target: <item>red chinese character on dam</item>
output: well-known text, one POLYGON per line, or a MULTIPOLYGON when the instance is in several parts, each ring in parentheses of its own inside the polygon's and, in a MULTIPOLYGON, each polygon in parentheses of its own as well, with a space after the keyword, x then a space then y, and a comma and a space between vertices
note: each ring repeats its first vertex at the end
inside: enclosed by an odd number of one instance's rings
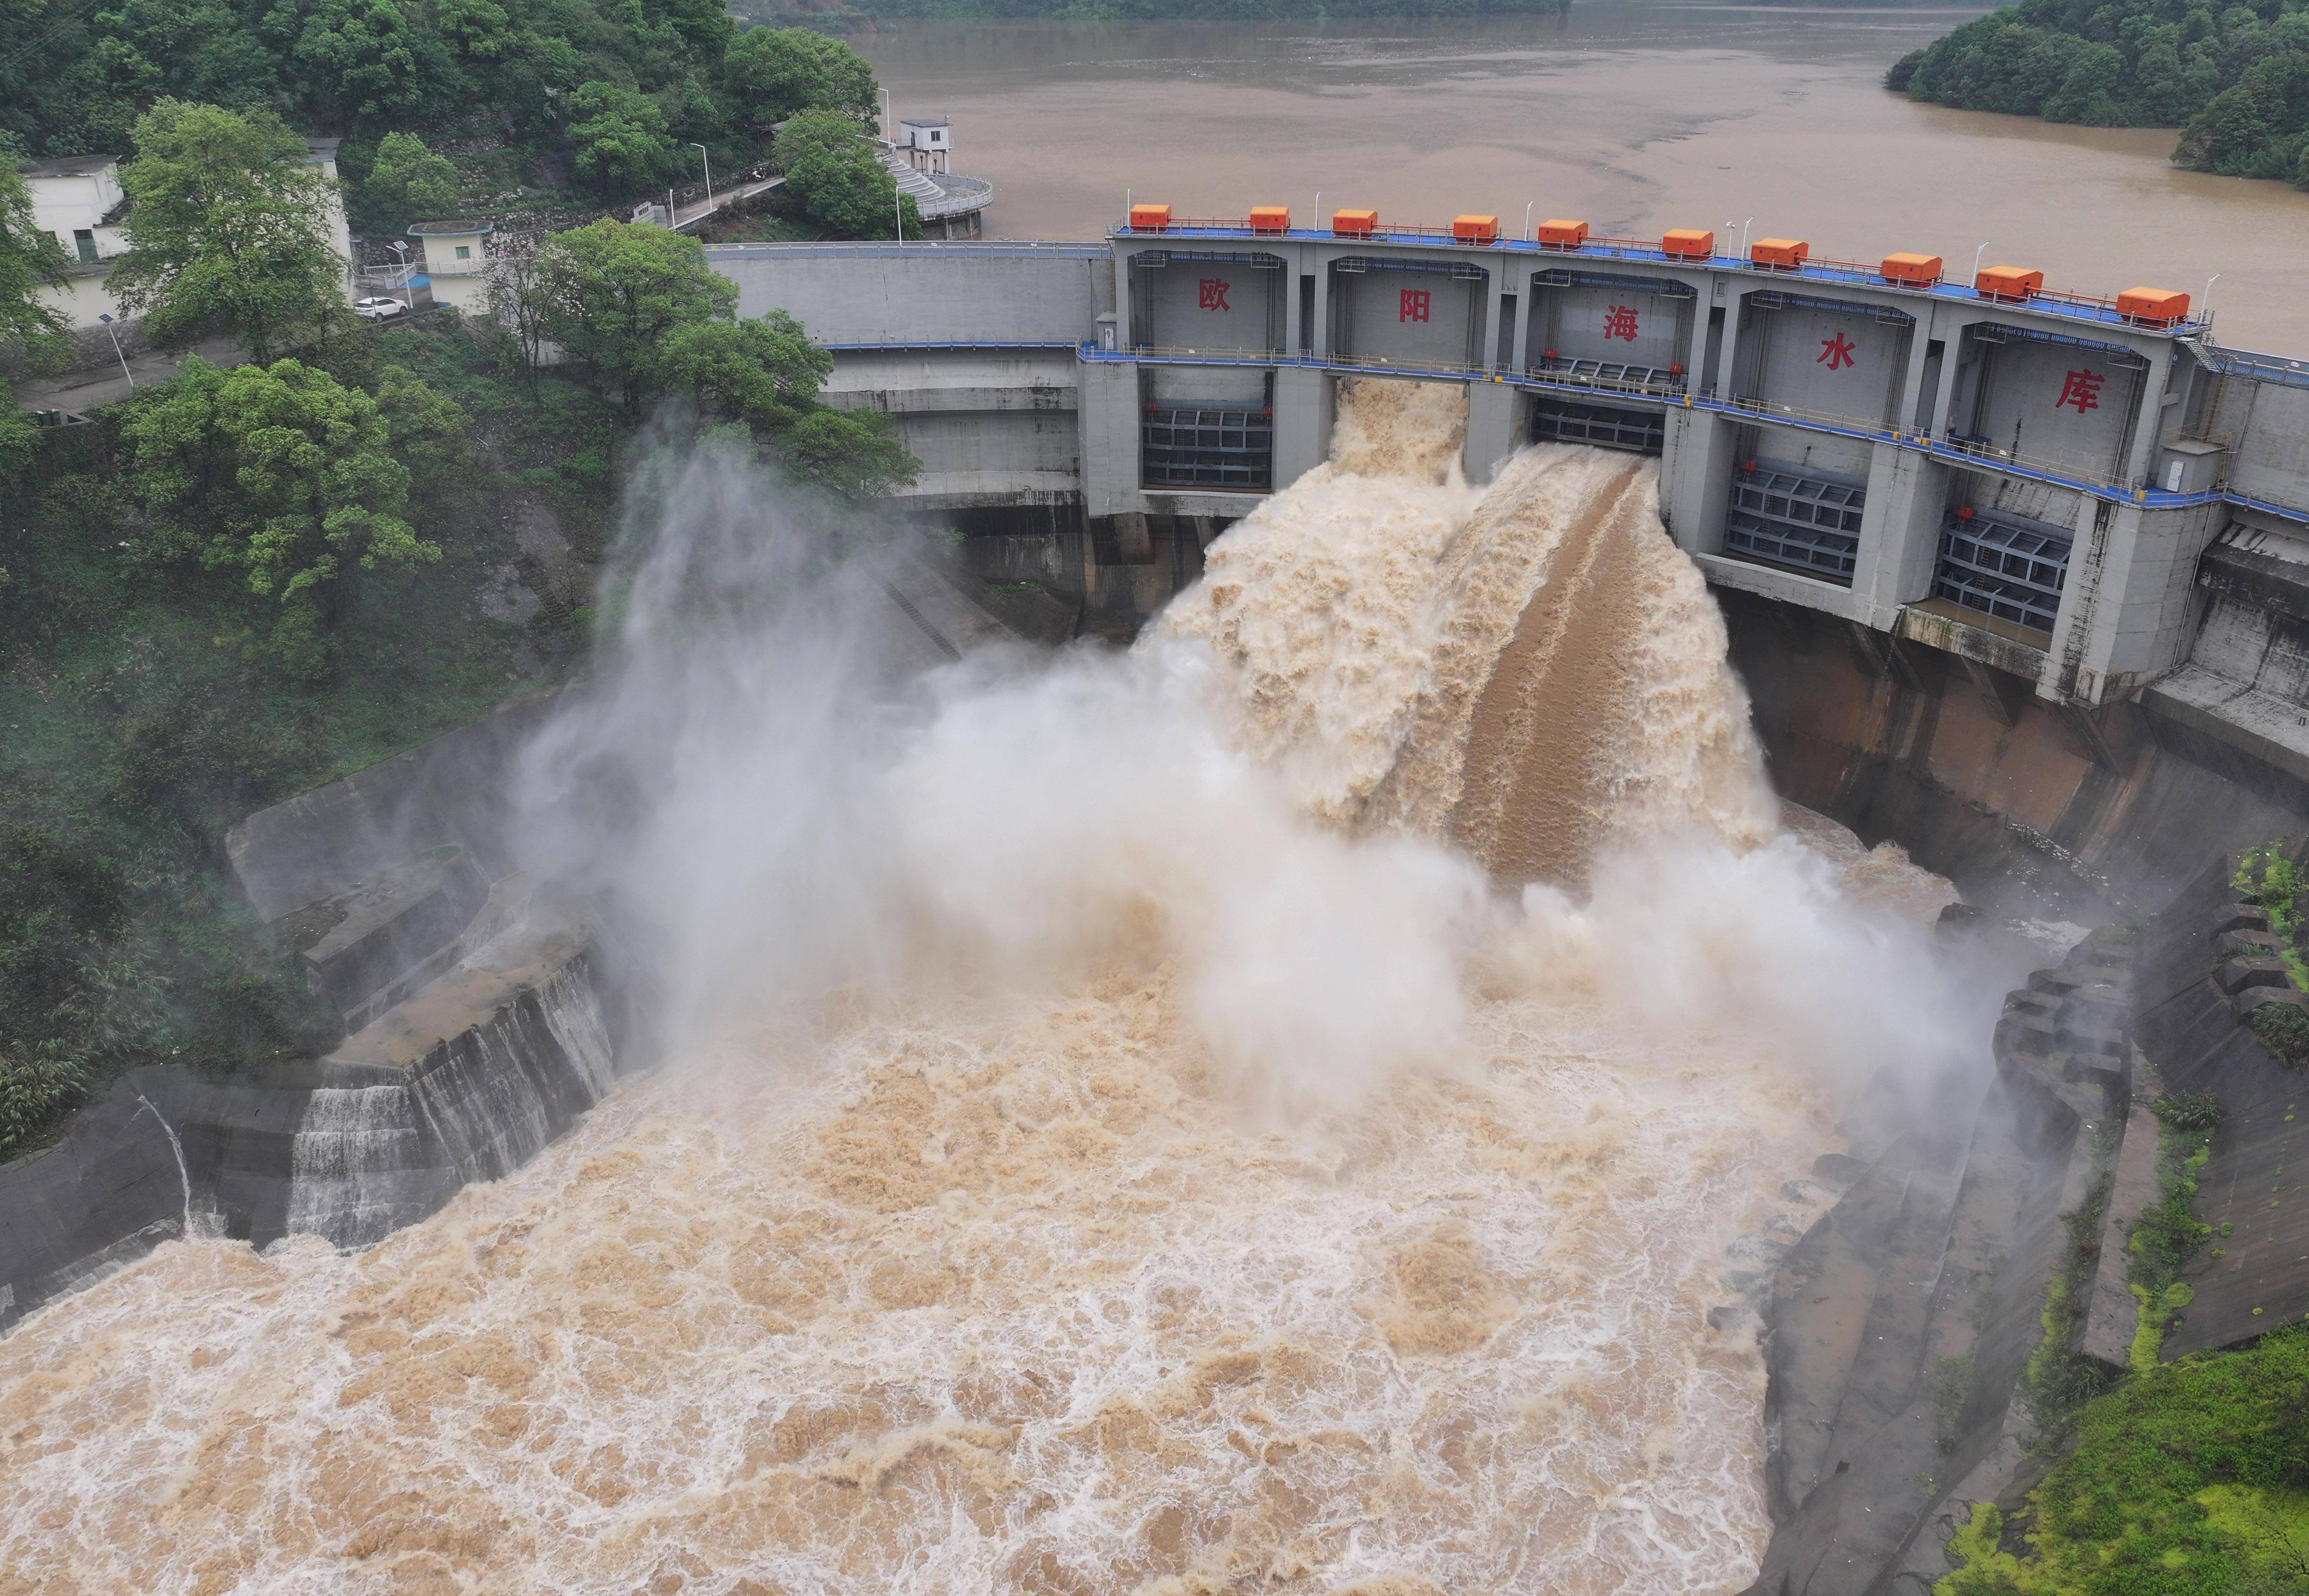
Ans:
POLYGON ((1400 294, 1398 323, 1427 323, 1430 319, 1431 291, 1421 289, 1403 289, 1400 294))
POLYGON ((2099 408, 2097 394, 2106 379, 2106 374, 2095 374, 2088 370, 2069 370, 2065 375, 2064 384, 2054 408, 2072 407, 2080 414, 2099 408))
POLYGON ((1226 280, 1215 278, 1199 279, 1198 309, 1208 311, 1227 311, 1231 309, 1226 298, 1231 285, 1226 280))
POLYGON ((1821 340, 1822 351, 1815 362, 1827 364, 1831 371, 1856 364, 1855 357, 1856 347, 1839 332, 1829 339, 1821 340))
POLYGON ((1636 341, 1638 334, 1638 315, 1635 307, 1613 305, 1610 307, 1604 323, 1604 335, 1606 340, 1621 339, 1631 342, 1636 341))

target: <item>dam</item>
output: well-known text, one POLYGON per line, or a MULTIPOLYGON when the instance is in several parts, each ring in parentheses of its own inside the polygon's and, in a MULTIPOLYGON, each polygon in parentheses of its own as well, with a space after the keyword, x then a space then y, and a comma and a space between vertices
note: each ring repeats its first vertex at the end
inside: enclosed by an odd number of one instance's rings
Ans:
POLYGON ((700 449, 635 491, 636 556, 598 675, 241 820, 226 842, 251 910, 297 943, 346 1034, 312 1065, 224 1083, 160 1065, 125 1077, 56 1147, 0 1170, 4 1589, 866 1590, 1424 1596, 1463 1590, 1875 1596, 1944 1573, 1942 1522, 2041 1480, 2022 1378, 2037 1354, 2118 1368, 2160 1312, 2128 1295, 2123 1233, 2156 1186, 2157 1093, 2216 1087, 2236 1100, 2204 1178, 2225 1241, 2165 1330, 2165 1356, 2235 1344, 2298 1312, 2298 1205, 2261 1204, 2260 1179, 2297 1155, 2289 1069, 2253 1040, 2256 1007, 2296 1006, 2270 910, 2242 896, 2238 852, 2303 824, 2297 574, 2309 568, 2293 365, 2223 349, 2179 294, 2070 297, 1995 265, 1957 285, 1927 256, 1824 263, 1799 240, 1601 240, 1557 218, 1515 241, 1484 216, 1431 229, 1176 220, 1149 206, 1096 245, 728 246, 710 252, 751 315, 790 310, 835 354, 829 399, 890 413, 923 470, 900 507, 952 537, 846 556, 760 471, 700 449), (2002 918, 2053 945, 2034 973, 1966 928, 2002 918))
POLYGON ((740 315, 789 309, 835 354, 834 401, 888 410, 925 469, 907 500, 927 511, 1043 505, 1081 516, 1094 532, 1080 582, 1096 583, 1097 549, 1145 543, 1146 516, 1212 532, 1327 456, 1340 381, 1376 374, 1466 386, 1466 475, 1481 483, 1518 447, 1541 439, 1582 442, 1659 456, 1665 524, 1713 583, 1986 669, 2045 703, 2089 713, 2125 701, 2299 775, 2309 757, 2265 606, 2241 595, 2309 570, 2309 362, 2224 349, 2185 293, 2101 299, 2044 288, 2041 273, 1993 265, 1967 282, 1931 256, 1834 263, 1796 240, 1755 240, 1743 255, 1704 231, 1661 240, 1606 240, 1561 219, 1507 237, 1495 218, 1468 219, 1467 237, 1348 213, 1345 227, 1293 228, 1288 216, 1195 220, 1154 205, 1096 244, 716 246, 708 259, 740 289, 740 315))

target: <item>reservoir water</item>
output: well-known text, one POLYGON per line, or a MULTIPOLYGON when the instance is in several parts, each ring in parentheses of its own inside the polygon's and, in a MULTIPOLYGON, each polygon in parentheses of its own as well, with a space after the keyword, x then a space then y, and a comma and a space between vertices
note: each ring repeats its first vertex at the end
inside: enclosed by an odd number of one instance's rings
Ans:
POLYGON ((989 232, 1018 238, 1094 237, 1121 215, 1126 189, 1188 215, 1241 216, 1252 203, 1289 204, 1297 221, 1343 205, 1377 207, 1383 218, 1441 224, 1461 211, 1582 218, 1598 233, 1649 237, 1686 226, 1803 238, 1819 256, 1868 260, 1901 249, 1938 254, 1961 276, 1985 241, 1987 262, 2042 268, 2051 287, 2105 295, 2143 282, 2201 294, 2215 273, 2216 336, 2232 347, 2309 354, 2309 194, 2279 183, 2210 177, 2172 168, 2173 130, 2089 129, 1917 105, 1881 87, 1889 65, 1983 9, 1742 6, 1638 0, 1578 0, 1568 17, 1335 23, 907 22, 860 40, 902 116, 944 115, 955 122, 955 168, 996 184, 989 232))

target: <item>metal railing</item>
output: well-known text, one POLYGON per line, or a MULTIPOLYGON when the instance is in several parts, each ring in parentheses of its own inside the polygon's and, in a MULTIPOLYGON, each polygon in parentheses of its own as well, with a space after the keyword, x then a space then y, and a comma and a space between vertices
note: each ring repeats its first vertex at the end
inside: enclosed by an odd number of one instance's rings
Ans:
POLYGON ((1792 268, 1724 255, 1700 257, 1668 253, 1660 241, 1591 236, 1580 245, 1569 246, 1501 236, 1489 240, 1458 239, 1449 229, 1379 223, 1368 233, 1337 234, 1327 228, 1253 231, 1245 219, 1174 219, 1164 229, 1133 229, 1126 218, 1110 227, 1111 237, 1152 238, 1168 236, 1245 237, 1312 243, 1356 242, 1431 245, 1563 258, 1633 260, 1751 273, 1777 280, 1809 280, 2040 311, 2061 317, 2166 336, 2189 336, 2210 330, 2212 312, 2201 308, 2178 321, 2160 324, 2121 314, 2114 299, 2054 289, 2037 289, 2022 299, 1983 291, 1970 284, 1942 280, 1925 285, 1885 279, 1881 263, 1812 258, 1792 268))

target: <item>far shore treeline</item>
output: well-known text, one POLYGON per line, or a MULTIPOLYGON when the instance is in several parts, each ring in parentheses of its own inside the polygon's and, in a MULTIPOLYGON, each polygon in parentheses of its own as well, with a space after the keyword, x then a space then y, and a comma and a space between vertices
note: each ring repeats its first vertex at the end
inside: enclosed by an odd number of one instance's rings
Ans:
POLYGON ((2197 0, 2023 0, 1959 28, 1890 68, 1887 85, 1916 99, 1963 108, 2041 116, 2049 121, 2095 126, 2179 127, 2173 160, 2184 168, 2227 176, 2279 179, 2309 189, 2309 6, 2301 0, 2267 0, 2215 7, 2197 0))

